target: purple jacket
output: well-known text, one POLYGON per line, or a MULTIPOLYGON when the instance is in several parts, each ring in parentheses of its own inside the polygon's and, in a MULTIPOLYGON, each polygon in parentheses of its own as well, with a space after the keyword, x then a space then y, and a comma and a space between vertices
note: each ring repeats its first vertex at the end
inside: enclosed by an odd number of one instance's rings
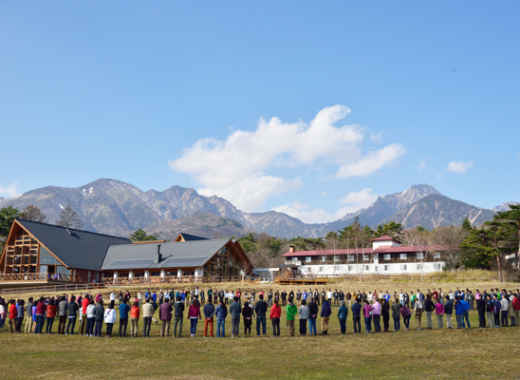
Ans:
POLYGON ((172 307, 170 303, 166 302, 165 302, 161 304, 159 308, 159 316, 161 321, 170 321, 172 318, 172 307))

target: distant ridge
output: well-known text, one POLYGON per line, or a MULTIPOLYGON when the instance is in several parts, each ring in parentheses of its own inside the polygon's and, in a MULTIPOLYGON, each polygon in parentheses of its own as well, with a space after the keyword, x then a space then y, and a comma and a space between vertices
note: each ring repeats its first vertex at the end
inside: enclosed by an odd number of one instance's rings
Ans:
POLYGON ((119 236, 128 236, 139 227, 164 237, 170 237, 180 231, 208 237, 238 236, 250 232, 266 233, 277 237, 293 237, 297 236, 314 237, 324 236, 327 232, 339 230, 350 224, 357 218, 362 225, 367 225, 373 228, 382 223, 393 220, 408 228, 420 225, 426 228, 431 228, 447 225, 459 225, 467 216, 473 224, 478 225, 492 218, 496 210, 486 210, 444 196, 432 186, 426 184, 414 185, 401 192, 378 197, 376 201, 369 207, 347 215, 334 222, 315 224, 309 224, 281 212, 271 211, 255 213, 248 213, 240 210, 227 200, 216 196, 207 197, 200 195, 195 189, 173 186, 163 191, 152 190, 143 191, 132 185, 119 180, 103 178, 75 188, 49 186, 29 191, 14 199, 0 199, 0 207, 13 206, 20 210, 32 204, 40 208, 47 217, 47 222, 55 224, 63 207, 70 205, 79 215, 84 225, 84 229, 119 236))

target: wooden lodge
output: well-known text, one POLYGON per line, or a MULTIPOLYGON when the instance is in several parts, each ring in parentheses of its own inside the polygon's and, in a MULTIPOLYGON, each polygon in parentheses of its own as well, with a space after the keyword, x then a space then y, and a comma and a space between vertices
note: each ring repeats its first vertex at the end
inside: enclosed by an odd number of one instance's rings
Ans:
POLYGON ((251 263, 243 251, 239 243, 229 239, 209 239, 182 233, 171 243, 165 240, 133 243, 127 238, 113 236, 59 226, 45 223, 16 219, 12 225, 0 257, 0 281, 4 283, 34 282, 43 283, 51 282, 94 283, 108 282, 113 283, 163 282, 172 281, 178 282, 191 281, 213 281, 234 280, 249 275, 252 271, 251 263))

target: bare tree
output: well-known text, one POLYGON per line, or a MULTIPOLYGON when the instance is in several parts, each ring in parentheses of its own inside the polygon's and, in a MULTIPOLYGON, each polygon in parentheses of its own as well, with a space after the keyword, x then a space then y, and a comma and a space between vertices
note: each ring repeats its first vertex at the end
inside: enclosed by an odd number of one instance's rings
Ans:
POLYGON ((39 222, 43 222, 46 220, 46 216, 37 206, 33 205, 29 205, 24 209, 20 215, 20 217, 26 220, 34 221, 39 222))
POLYGON ((74 211, 70 205, 67 205, 62 211, 57 222, 58 225, 69 228, 75 228, 77 229, 82 227, 82 222, 78 214, 74 211))

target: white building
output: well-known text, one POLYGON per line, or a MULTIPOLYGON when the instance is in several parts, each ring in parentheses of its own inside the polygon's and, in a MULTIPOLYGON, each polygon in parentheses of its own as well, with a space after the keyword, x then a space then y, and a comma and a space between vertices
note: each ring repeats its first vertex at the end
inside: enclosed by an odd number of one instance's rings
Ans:
POLYGON ((304 276, 323 277, 370 274, 395 275, 400 274, 422 274, 442 271, 445 266, 445 255, 448 248, 440 246, 402 246, 389 236, 383 236, 372 240, 372 248, 322 250, 306 251, 296 251, 293 246, 284 256, 287 264, 297 265, 300 273, 304 276))

